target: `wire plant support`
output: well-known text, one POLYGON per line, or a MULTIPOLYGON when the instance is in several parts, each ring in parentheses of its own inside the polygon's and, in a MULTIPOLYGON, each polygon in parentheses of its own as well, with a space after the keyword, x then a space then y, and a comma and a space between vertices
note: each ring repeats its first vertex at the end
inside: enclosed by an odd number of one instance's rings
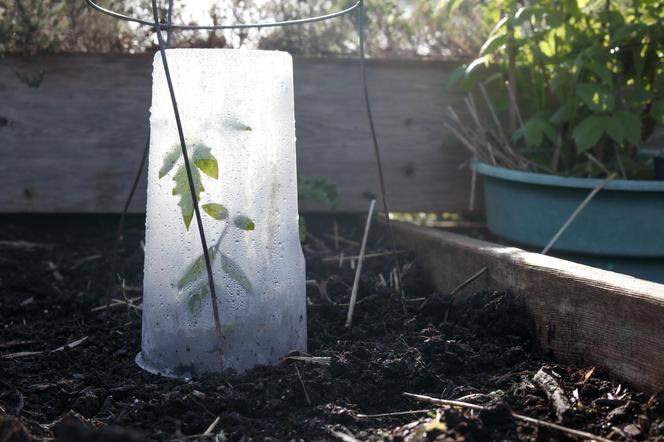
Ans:
MULTIPOLYGON (((117 19, 151 27, 156 33, 172 104, 192 199, 204 257, 213 309, 214 318, 217 335, 221 337, 222 333, 218 309, 216 293, 209 254, 196 194, 183 129, 181 122, 175 93, 171 79, 167 60, 166 49, 170 44, 170 35, 172 31, 218 30, 281 27, 300 25, 333 19, 357 12, 359 43, 359 61, 361 73, 361 83, 379 179, 381 198, 385 214, 400 293, 402 308, 406 313, 405 295, 401 278, 399 261, 396 251, 396 245, 389 217, 389 210, 379 145, 372 112, 366 74, 364 0, 359 0, 345 9, 318 16, 285 21, 280 21, 224 25, 189 25, 172 23, 172 0, 168 4, 168 17, 166 23, 160 23, 158 9, 156 0, 151 0, 153 21, 146 20, 121 14, 101 6, 92 0, 86 0, 87 4, 96 11, 117 19), (167 31, 166 42, 161 31, 167 31)), ((144 167, 149 140, 143 154, 137 174, 127 199, 119 222, 116 240, 114 245, 111 268, 113 279, 115 276, 115 268, 118 245, 122 236, 125 217, 144 167)), ((107 299, 109 303, 111 289, 109 289, 107 299)))

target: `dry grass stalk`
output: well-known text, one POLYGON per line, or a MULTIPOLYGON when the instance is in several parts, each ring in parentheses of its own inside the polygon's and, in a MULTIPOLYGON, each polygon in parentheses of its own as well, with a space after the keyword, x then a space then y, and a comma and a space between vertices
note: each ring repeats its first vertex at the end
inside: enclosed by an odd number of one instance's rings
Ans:
POLYGON ((359 280, 361 273, 369 231, 376 201, 374 198, 370 204, 369 212, 368 213, 361 245, 360 253, 356 270, 355 275, 347 317, 345 325, 346 328, 351 328, 354 310, 357 299, 357 293, 359 285, 359 280))
POLYGON ((305 385, 299 370, 296 364, 294 364, 295 369, 299 380, 304 392, 306 401, 309 406, 313 405, 312 404, 305 385))
MULTIPOLYGON (((475 160, 498 166, 519 170, 530 171, 540 170, 553 174, 553 169, 537 164, 521 155, 514 150, 507 135, 504 130, 484 85, 480 84, 480 90, 494 127, 492 128, 482 123, 478 109, 472 94, 463 99, 470 121, 464 121, 453 108, 448 107, 448 117, 444 125, 471 153, 475 160)), ((518 107, 515 102, 512 107, 516 110, 516 116, 521 126, 523 122, 518 107)))
POLYGON ((304 356, 290 356, 286 357, 286 360, 302 361, 300 362, 310 363, 328 366, 331 364, 331 357, 326 357, 304 356))
POLYGON ((602 189, 613 179, 618 175, 614 172, 597 185, 579 205, 570 216, 542 251, 542 254, 546 255, 555 243, 579 214, 595 196, 602 189))

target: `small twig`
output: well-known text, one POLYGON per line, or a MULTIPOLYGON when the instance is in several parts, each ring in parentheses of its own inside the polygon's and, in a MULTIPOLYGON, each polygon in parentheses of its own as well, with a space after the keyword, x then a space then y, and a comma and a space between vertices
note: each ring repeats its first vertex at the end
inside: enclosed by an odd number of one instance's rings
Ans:
POLYGON ((464 281, 456 287, 450 292, 451 300, 449 305, 447 306, 444 317, 444 321, 447 321, 450 309, 454 301, 454 298, 456 294, 468 285, 484 274, 488 269, 487 267, 483 267, 476 273, 464 281))
POLYGON ((142 310, 142 305, 136 305, 130 302, 127 302, 123 300, 115 298, 112 298, 112 305, 110 306, 119 305, 126 305, 129 312, 129 309, 142 310))
POLYGON ((89 262, 94 261, 102 257, 104 255, 100 254, 96 254, 89 256, 76 260, 69 268, 71 270, 75 270, 82 265, 89 262))
POLYGON ((556 415, 559 421, 563 421, 569 417, 572 412, 572 405, 563 388, 557 380, 542 368, 532 377, 533 384, 543 391, 556 410, 556 415))
POLYGON ((336 218, 333 223, 333 234, 334 238, 335 250, 338 250, 339 248, 339 241, 338 224, 336 220, 336 218))
MULTIPOLYGON (((331 257, 323 258, 322 261, 325 262, 339 262, 356 260, 360 260, 360 255, 344 256, 343 254, 331 257)), ((376 258, 378 257, 391 256, 393 251, 385 251, 383 252, 366 253, 364 256, 364 259, 376 258)), ((397 254, 402 254, 406 252, 402 250, 397 252, 397 254)))
POLYGON ((494 108, 483 84, 479 82, 479 87, 482 95, 489 110, 498 131, 499 135, 505 146, 510 146, 506 136, 499 119, 498 118, 496 112, 494 108))
POLYGON ((599 191, 605 187, 609 182, 617 176, 617 173, 613 173, 604 180, 593 189, 583 201, 574 211, 546 246, 541 253, 544 255, 546 255, 559 238, 566 230, 569 226, 576 218, 579 214, 587 205, 599 191))
POLYGON ((496 165, 497 163, 495 156, 495 155, 491 146, 491 142, 487 141, 487 150, 489 154, 492 164, 496 165))
POLYGON ((329 366, 331 363, 331 357, 326 357, 304 356, 289 356, 284 359, 288 360, 301 361, 301 362, 310 363, 329 366))
POLYGON ((337 236, 327 234, 323 235, 328 238, 332 239, 336 242, 340 242, 353 246, 360 246, 359 242, 355 241, 345 238, 337 233, 337 236))
MULTIPOLYGON (((514 419, 544 427, 551 428, 576 437, 599 441, 600 442, 614 442, 609 439, 588 432, 577 430, 546 421, 522 415, 512 412, 511 414, 514 419)), ((457 407, 480 411, 486 410, 490 407, 459 401, 449 400, 433 398, 433 397, 405 392, 403 396, 408 396, 420 401, 432 403, 452 407, 457 407)))
POLYGON ((585 152, 585 156, 592 162, 596 164, 606 175, 610 175, 611 172, 609 171, 605 165, 594 156, 591 153, 585 152))
POLYGON ((298 370, 297 364, 293 364, 296 371, 299 380, 304 392, 306 400, 309 406, 313 405, 312 404, 305 385, 300 373, 299 368, 298 370))
POLYGON ((516 93, 513 86, 510 81, 506 81, 505 84, 508 90, 508 96, 511 104, 516 114, 517 119, 520 127, 524 124, 522 117, 516 98, 516 93))
POLYGON ((126 292, 126 282, 124 278, 122 278, 122 285, 121 283, 122 291, 121 291, 125 304, 126 302, 127 308, 127 318, 129 321, 131 313, 131 308, 134 307, 132 303, 128 300, 126 292))
POLYGON ((39 249, 53 249, 53 244, 38 243, 25 241, 20 241, 2 240, 0 243, 0 249, 19 250, 24 250, 29 251, 39 249))
POLYGON ((320 251, 325 252, 329 252, 330 250, 323 241, 316 237, 311 234, 311 232, 307 231, 306 234, 307 239, 311 240, 319 249, 320 251))
POLYGON ((53 353, 65 350, 74 348, 88 340, 88 336, 84 336, 84 337, 49 351, 28 351, 8 354, 2 355, 2 359, 16 359, 24 357, 34 356, 39 355, 46 353, 53 353))
POLYGON ((488 269, 487 267, 483 267, 476 273, 464 281, 456 287, 450 292, 450 295, 453 296, 461 290, 471 283, 476 279, 485 273, 488 269))
POLYGON ((336 431, 337 430, 328 429, 329 433, 334 436, 343 441, 344 442, 360 442, 349 430, 344 427, 340 427, 344 430, 344 432, 336 431))
POLYGON ((13 347, 22 345, 35 343, 37 341, 31 340, 13 340, 9 341, 0 343, 0 349, 7 349, 13 347))
POLYGON ((616 143, 612 143, 613 146, 616 159, 618 165, 623 179, 627 179, 627 175, 620 157, 618 147, 616 143))
POLYGON ((345 327, 350 329, 352 322, 359 284, 359 281, 364 258, 366 245, 376 200, 372 199, 367 217, 360 252, 353 285, 351 293, 350 303, 346 320, 345 327))
MULTIPOLYGON (((470 166, 471 172, 471 186, 469 200, 469 211, 474 211, 476 191, 477 171, 477 170, 474 164, 470 166)), ((477 157, 474 158, 477 159, 477 157)))
POLYGON ((202 435, 203 436, 211 436, 214 430, 218 424, 220 420, 220 416, 217 416, 214 420, 208 427, 202 435))
POLYGON ((396 412, 383 413, 367 415, 363 414, 356 414, 355 417, 361 419, 375 418, 379 418, 397 416, 407 415, 414 414, 420 414, 427 413, 431 411, 430 409, 425 409, 421 410, 412 410, 396 412))
MULTIPOLYGON (((126 302, 121 300, 112 298, 111 301, 113 302, 108 306, 105 304, 91 309, 90 312, 94 312, 104 310, 108 308, 112 308, 124 305, 126 304, 126 302)), ((142 299, 142 295, 137 297, 129 298, 128 301, 133 304, 132 305, 134 307, 140 307, 135 305, 134 306, 133 302, 142 299)))

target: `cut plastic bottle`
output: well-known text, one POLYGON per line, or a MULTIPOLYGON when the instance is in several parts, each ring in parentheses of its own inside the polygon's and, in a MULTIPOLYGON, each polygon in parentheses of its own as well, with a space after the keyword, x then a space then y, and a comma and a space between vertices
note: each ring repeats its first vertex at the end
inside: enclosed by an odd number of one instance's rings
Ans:
POLYGON ((292 58, 285 52, 215 49, 167 49, 167 56, 186 140, 198 202, 210 253, 223 337, 217 335, 202 248, 170 98, 160 54, 154 57, 146 226, 142 337, 142 348, 136 359, 142 369, 167 376, 188 377, 230 369, 241 371, 257 365, 274 363, 293 350, 306 351, 306 301, 304 260, 298 236, 298 216, 292 58))

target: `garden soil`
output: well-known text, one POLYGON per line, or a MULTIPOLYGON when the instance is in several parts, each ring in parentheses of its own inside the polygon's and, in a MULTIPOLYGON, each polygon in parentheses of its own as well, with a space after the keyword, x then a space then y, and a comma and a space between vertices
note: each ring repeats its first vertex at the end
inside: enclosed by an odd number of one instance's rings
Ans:
MULTIPOLYGON (((361 278, 352 329, 344 328, 356 262, 348 257, 358 254, 362 222, 309 218, 309 235, 303 246, 307 263, 309 354, 295 354, 272 366, 258 367, 241 374, 229 372, 187 380, 162 378, 140 370, 133 361, 140 349, 143 218, 129 217, 115 276, 110 275, 112 247, 117 216, 3 216, 0 221, 0 441, 59 440, 63 441, 260 440, 576 440, 566 432, 514 420, 513 412, 617 440, 664 440, 664 394, 645 394, 593 367, 560 365, 533 349, 531 325, 519 299, 504 291, 485 291, 454 300, 449 294, 432 291, 414 255, 400 254, 406 300, 402 301, 391 273, 394 263, 390 254, 366 259, 361 278), (533 379, 543 369, 572 406, 564 416, 557 415, 555 404, 533 379), (482 411, 446 407, 404 396, 404 392, 483 405, 482 411), (129 301, 104 308, 108 284, 115 284, 114 298, 129 301)), ((388 251, 386 239, 374 234, 367 253, 388 251)))

